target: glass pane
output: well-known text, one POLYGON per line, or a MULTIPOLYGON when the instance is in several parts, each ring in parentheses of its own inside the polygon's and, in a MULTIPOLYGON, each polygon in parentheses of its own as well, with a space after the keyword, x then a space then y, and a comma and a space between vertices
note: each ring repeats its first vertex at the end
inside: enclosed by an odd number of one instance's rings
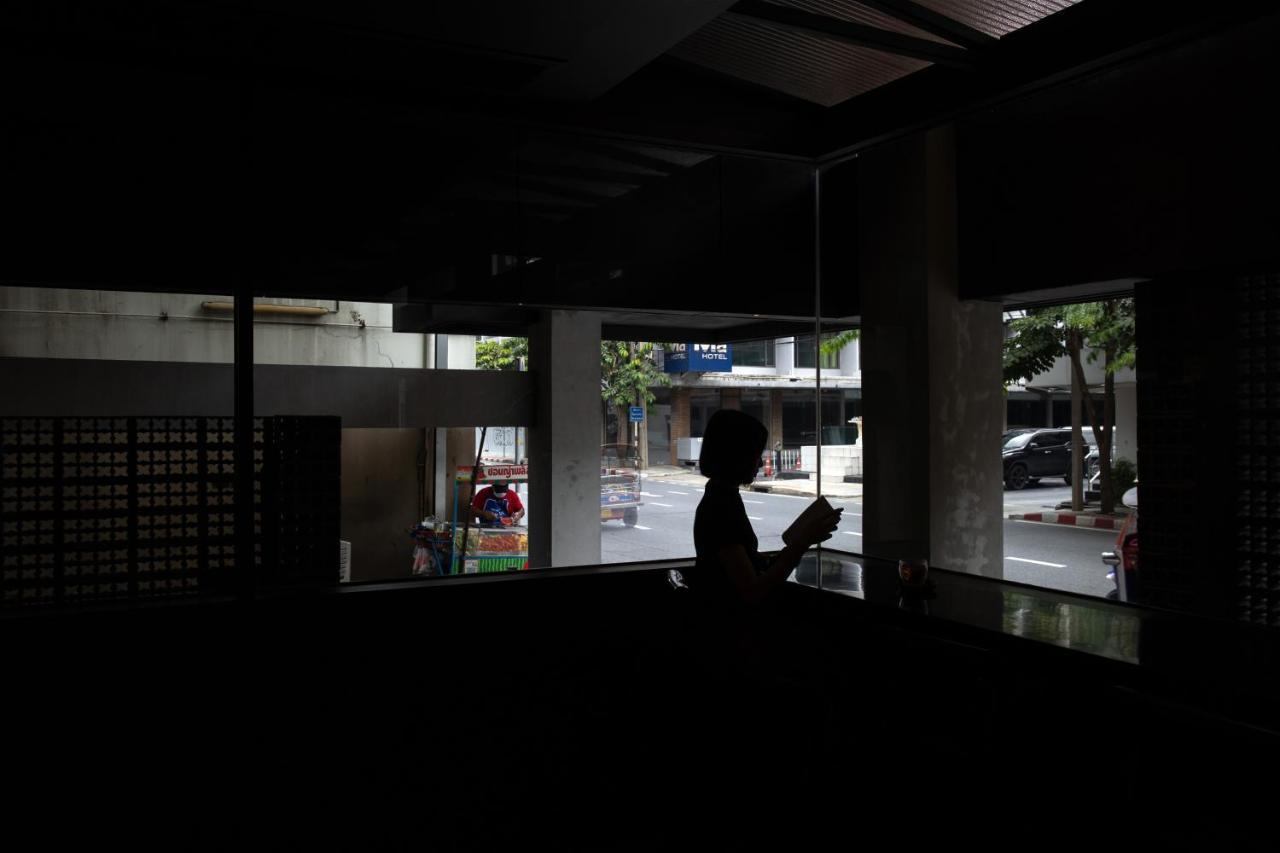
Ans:
POLYGON ((757 367, 770 368, 776 366, 775 345, 773 339, 767 340, 742 342, 733 344, 733 364, 737 367, 757 367))

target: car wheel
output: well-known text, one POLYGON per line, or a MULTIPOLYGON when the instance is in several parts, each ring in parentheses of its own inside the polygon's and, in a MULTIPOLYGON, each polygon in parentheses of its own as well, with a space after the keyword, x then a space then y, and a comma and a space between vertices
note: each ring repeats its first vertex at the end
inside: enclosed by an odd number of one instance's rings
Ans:
POLYGON ((630 527, 634 527, 638 521, 638 511, 635 507, 624 509, 623 521, 625 526, 630 527))
POLYGON ((1014 464, 1007 472, 1005 478, 1005 484, 1008 489, 1015 490, 1020 490, 1026 487, 1029 481, 1028 472, 1026 466, 1021 464, 1014 464))

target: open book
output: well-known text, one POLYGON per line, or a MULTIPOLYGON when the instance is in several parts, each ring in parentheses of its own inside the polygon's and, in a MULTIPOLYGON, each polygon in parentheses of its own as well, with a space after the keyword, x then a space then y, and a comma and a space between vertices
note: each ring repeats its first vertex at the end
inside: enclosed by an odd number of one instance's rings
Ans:
POLYGON ((783 541, 788 545, 805 544, 798 541, 796 530, 814 518, 823 517, 834 512, 833 508, 823 496, 819 496, 804 510, 782 534, 783 541))

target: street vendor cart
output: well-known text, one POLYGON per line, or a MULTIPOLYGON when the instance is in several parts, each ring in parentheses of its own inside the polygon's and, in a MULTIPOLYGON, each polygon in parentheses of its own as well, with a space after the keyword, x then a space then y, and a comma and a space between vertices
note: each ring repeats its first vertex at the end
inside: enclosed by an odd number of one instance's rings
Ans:
POLYGON ((601 522, 620 518, 626 527, 634 527, 638 521, 638 510, 641 505, 641 478, 640 461, 636 448, 625 444, 608 444, 601 447, 601 522))
MULTIPOLYGON (((453 543, 449 574, 464 574, 501 572, 528 568, 528 531, 526 527, 515 525, 500 527, 481 527, 471 520, 474 516, 460 513, 472 513, 471 504, 473 496, 468 488, 472 480, 473 466, 458 467, 454 480, 452 529, 453 543), (464 536, 466 541, 463 554, 464 536)), ((496 482, 519 483, 528 481, 528 465, 489 464, 481 466, 475 473, 476 490, 496 482)))

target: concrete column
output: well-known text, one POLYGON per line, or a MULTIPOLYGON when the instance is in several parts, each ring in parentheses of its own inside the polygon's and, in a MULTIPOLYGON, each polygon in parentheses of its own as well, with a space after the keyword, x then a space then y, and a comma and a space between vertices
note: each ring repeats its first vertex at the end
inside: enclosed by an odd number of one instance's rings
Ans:
POLYGON ((856 376, 859 370, 859 345, 857 341, 854 341, 842 348, 839 355, 839 374, 842 376, 856 376))
POLYGON ((602 410, 600 396, 600 316, 587 312, 553 310, 543 312, 530 331, 529 350, 537 397, 535 421, 529 432, 530 486, 530 566, 535 568, 598 564, 600 560, 600 443, 602 410))
MULTIPOLYGON (((460 465, 474 465, 476 449, 474 429, 452 428, 437 428, 435 432, 435 440, 431 478, 432 505, 440 517, 452 520, 454 507, 453 494, 454 475, 460 465)), ((432 336, 431 368, 441 370, 450 369, 475 370, 475 336, 438 334, 432 336)))
POLYGON ((1115 384, 1114 459, 1126 458, 1136 465, 1138 452, 1137 441, 1137 384, 1132 382, 1115 384))
POLYGON ((782 376, 793 374, 795 367, 795 352, 794 337, 778 339, 775 343, 775 367, 777 375, 782 376))
POLYGON ((741 404, 742 392, 740 388, 722 388, 720 391, 720 405, 722 409, 741 410, 741 404))
MULTIPOLYGON (((442 490, 440 503, 444 508, 446 519, 454 519, 454 488, 456 473, 460 468, 474 465, 476 453, 476 432, 474 427, 457 428, 437 429, 437 435, 443 434, 443 454, 437 458, 443 460, 443 469, 437 469, 438 487, 442 490)), ((463 522, 466 509, 471 499, 470 484, 466 482, 458 485, 457 493, 460 504, 457 518, 459 523, 463 522)))
POLYGON ((679 439, 691 437, 690 388, 674 387, 671 391, 671 416, 670 427, 671 433, 670 460, 673 465, 680 464, 677 456, 679 439))
POLYGON ((875 149, 859 158, 859 262, 863 312, 862 361, 864 417, 873 425, 864 454, 864 552, 890 559, 923 554, 940 567, 997 577, 1003 574, 1001 467, 996 450, 1003 420, 1001 311, 999 304, 961 301, 958 296, 953 129, 944 127, 875 149))

